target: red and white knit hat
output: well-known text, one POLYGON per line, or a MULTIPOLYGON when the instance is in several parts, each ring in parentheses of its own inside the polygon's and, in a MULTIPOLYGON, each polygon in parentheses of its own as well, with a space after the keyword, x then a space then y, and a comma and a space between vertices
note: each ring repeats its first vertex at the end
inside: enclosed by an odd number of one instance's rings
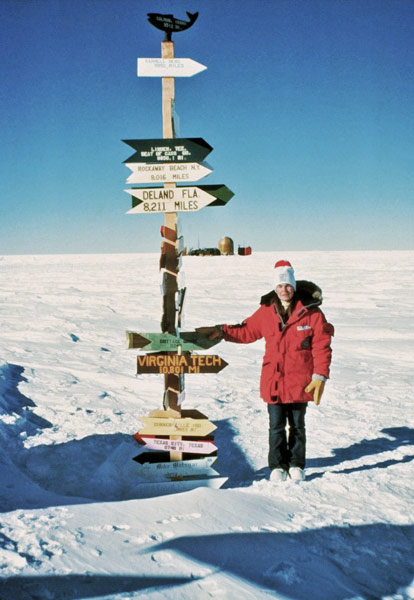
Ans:
POLYGON ((275 271, 276 277, 275 288, 279 285, 291 285, 296 291, 296 283, 294 274, 294 270, 290 262, 285 260, 280 260, 275 263, 275 271))

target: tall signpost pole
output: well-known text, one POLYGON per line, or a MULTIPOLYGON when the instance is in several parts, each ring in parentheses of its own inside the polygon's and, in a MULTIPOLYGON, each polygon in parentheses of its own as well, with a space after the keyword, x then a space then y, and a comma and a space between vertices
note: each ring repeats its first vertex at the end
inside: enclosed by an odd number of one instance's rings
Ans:
MULTIPOLYGON (((173 263, 176 263, 175 274, 166 269, 165 276, 165 286, 163 290, 163 304, 162 331, 177 335, 176 318, 176 298, 178 291, 178 279, 179 265, 176 244, 177 246, 178 216, 176 212, 166 212, 164 219, 164 232, 171 232, 170 237, 175 238, 174 248, 167 249, 174 255, 173 263)), ((162 104, 163 126, 163 138, 175 138, 173 116, 173 110, 175 102, 175 84, 174 77, 162 77, 162 104)), ((184 388, 184 375, 164 374, 164 409, 173 409, 181 415, 181 401, 184 388)), ((164 39, 161 43, 161 55, 163 59, 174 59, 174 41, 164 39)), ((170 460, 182 461, 182 451, 170 450, 170 460)), ((176 183, 164 183, 164 188, 169 189, 176 188, 176 183)), ((162 245, 171 244, 170 240, 166 239, 162 245)), ((175 436, 171 439, 180 440, 181 436, 175 436)))
MULTIPOLYGON (((176 212, 166 212, 164 219, 165 228, 162 232, 170 232, 169 238, 164 239, 163 246, 169 245, 174 247, 168 248, 163 248, 162 252, 173 254, 172 267, 176 266, 173 272, 168 268, 164 274, 162 331, 177 335, 176 312, 176 296, 178 292, 178 280, 179 264, 177 252, 177 241, 178 217, 176 212)), ((162 84, 163 138, 174 138, 173 108, 175 101, 175 92, 174 77, 162 77, 162 84)), ((178 376, 166 374, 165 379, 164 408, 170 408, 181 413, 179 397, 183 390, 182 385, 183 379, 178 376)), ((163 59, 174 59, 174 41, 164 40, 161 44, 161 54, 163 59)), ((163 188, 172 189, 176 187, 176 183, 165 183, 163 188)))
POLYGON ((226 480, 210 467, 217 459, 217 449, 210 434, 217 428, 198 410, 182 410, 184 394, 184 375, 195 373, 217 373, 228 364, 217 355, 193 354, 193 351, 207 350, 218 342, 196 332, 181 332, 183 302, 186 290, 178 284, 183 241, 178 234, 178 212, 195 212, 207 206, 224 206, 234 194, 224 185, 177 186, 177 182, 197 181, 212 172, 202 161, 213 148, 201 138, 176 138, 174 123, 175 91, 175 77, 190 77, 207 68, 190 58, 174 58, 174 45, 171 38, 172 33, 187 30, 197 19, 198 13, 187 13, 189 21, 175 19, 172 15, 148 14, 150 23, 166 33, 161 45, 161 58, 138 58, 138 76, 151 77, 162 77, 162 139, 123 140, 136 151, 125 162, 132 172, 126 183, 161 183, 163 187, 135 187, 125 190, 133 196, 131 214, 164 213, 164 224, 161 228, 162 240, 160 262, 162 277, 163 308, 160 333, 141 333, 127 332, 128 346, 147 354, 137 356, 137 373, 156 373, 164 376, 163 410, 151 410, 149 417, 140 417, 146 427, 135 435, 136 440, 149 449, 133 459, 141 466, 141 475, 161 484, 172 482, 176 485, 191 486, 207 485, 211 487, 221 486, 226 480))

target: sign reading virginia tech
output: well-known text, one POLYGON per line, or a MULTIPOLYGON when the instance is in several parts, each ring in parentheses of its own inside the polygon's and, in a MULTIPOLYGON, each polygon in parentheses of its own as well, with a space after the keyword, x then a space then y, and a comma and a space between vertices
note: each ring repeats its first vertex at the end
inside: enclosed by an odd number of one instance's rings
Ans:
POLYGON ((175 374, 177 375, 185 373, 189 374, 194 373, 217 373, 227 366, 227 362, 217 355, 197 355, 188 353, 178 354, 153 353, 137 357, 137 374, 145 374, 152 373, 161 374, 175 374))

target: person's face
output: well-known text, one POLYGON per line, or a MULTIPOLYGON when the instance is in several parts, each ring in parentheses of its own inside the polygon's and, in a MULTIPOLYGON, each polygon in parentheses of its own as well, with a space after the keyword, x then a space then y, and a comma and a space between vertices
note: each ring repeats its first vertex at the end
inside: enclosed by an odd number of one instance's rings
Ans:
POLYGON ((281 284, 276 286, 276 293, 280 300, 285 302, 289 302, 293 297, 294 293, 294 289, 291 285, 287 284, 281 284))

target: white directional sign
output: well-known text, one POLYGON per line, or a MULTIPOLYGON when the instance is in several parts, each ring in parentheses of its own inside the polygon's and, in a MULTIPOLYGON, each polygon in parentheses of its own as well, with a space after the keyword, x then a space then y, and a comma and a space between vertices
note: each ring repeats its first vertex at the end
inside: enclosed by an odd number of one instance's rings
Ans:
POLYGON ((189 77, 201 72, 207 68, 206 66, 191 59, 187 58, 138 58, 137 65, 138 63, 137 75, 147 77, 189 77))
POLYGON ((145 444, 147 449, 153 450, 176 451, 197 454, 211 454, 218 449, 217 448, 212 441, 198 440, 180 440, 161 438, 157 438, 154 436, 141 436, 137 433, 134 437, 140 443, 145 444))
POLYGON ((210 174, 213 170, 205 164, 201 163, 164 163, 160 164, 152 163, 124 163, 132 172, 125 183, 133 184, 177 182, 188 181, 197 181, 210 174))
POLYGON ((216 197, 197 187, 181 187, 179 188, 138 188, 125 190, 141 202, 127 212, 128 214, 147 213, 174 212, 195 212, 207 206, 218 199, 216 197))
POLYGON ((132 459, 142 465, 139 472, 143 476, 151 479, 179 477, 185 477, 197 475, 212 476, 219 476, 218 472, 210 467, 217 461, 217 456, 204 456, 198 459, 167 462, 161 461, 165 453, 153 453, 144 453, 132 459), (157 455, 160 459, 154 463, 157 455))

